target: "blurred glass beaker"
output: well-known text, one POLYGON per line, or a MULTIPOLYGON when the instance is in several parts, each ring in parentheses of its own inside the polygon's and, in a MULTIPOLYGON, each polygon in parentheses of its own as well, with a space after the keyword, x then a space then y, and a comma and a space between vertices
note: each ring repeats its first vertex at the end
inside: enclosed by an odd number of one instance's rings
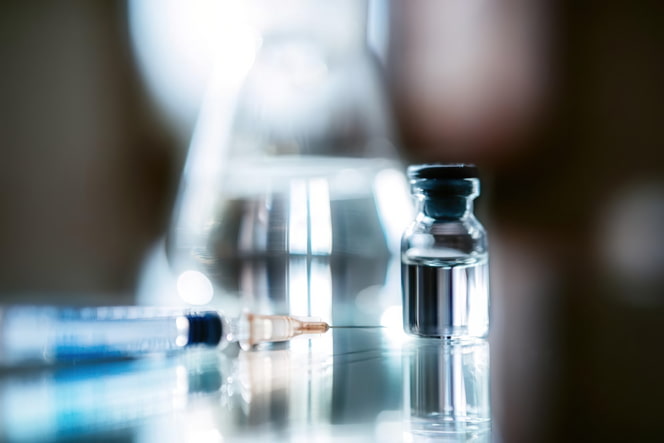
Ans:
MULTIPOLYGON (((319 316, 329 321, 333 315, 332 298, 347 300, 366 288, 384 284, 388 262, 398 251, 400 234, 412 211, 405 179, 391 140, 391 124, 379 71, 366 43, 366 2, 353 0, 330 2, 319 0, 295 0, 277 3, 261 0, 247 3, 247 21, 260 31, 260 43, 252 65, 233 93, 224 95, 213 85, 200 116, 185 169, 167 247, 176 274, 194 270, 208 277, 215 289, 214 303, 253 309, 258 312, 319 316)), ((335 301, 335 319, 351 320, 350 311, 335 301)), ((221 62, 216 77, 224 76, 224 66, 221 62)))

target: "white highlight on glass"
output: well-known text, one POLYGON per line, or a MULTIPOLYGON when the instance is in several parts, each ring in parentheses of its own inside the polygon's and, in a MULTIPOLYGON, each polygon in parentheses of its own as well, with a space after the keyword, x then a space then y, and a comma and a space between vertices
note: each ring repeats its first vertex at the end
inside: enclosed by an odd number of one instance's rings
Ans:
POLYGON ((328 322, 332 321, 332 276, 329 261, 321 259, 314 258, 310 265, 309 293, 310 305, 310 315, 328 322))
POLYGON ((373 186, 378 212, 381 216, 380 222, 383 226, 388 246, 393 254, 398 254, 400 250, 400 240, 402 233, 413 217, 413 210, 410 197, 407 192, 408 186, 403 175, 395 169, 385 169, 376 174, 373 186), (403 210, 408 207, 408 211, 403 210))
POLYGON ((385 309, 381 317, 380 321, 380 325, 386 328, 391 329, 401 329, 402 325, 402 310, 401 306, 394 305, 396 306, 391 306, 385 309))
POLYGON ((214 293, 214 289, 212 284, 208 278, 202 273, 198 271, 190 270, 182 273, 177 280, 177 287, 179 295, 185 302, 196 305, 203 305, 208 303, 212 300, 214 293))
POLYGON ((183 127, 184 133, 197 116, 201 100, 211 75, 216 75, 216 65, 223 61, 223 77, 232 80, 243 76, 253 61, 258 43, 257 32, 249 26, 246 7, 241 1, 191 0, 184 2, 177 0, 131 0, 128 4, 129 26, 134 51, 147 85, 161 109, 176 127, 183 127))
POLYGON ((332 251, 332 230, 329 186, 327 181, 322 178, 318 178, 309 180, 308 187, 309 194, 308 198, 310 223, 310 230, 311 252, 314 255, 329 255, 332 251))
POLYGON ((391 342, 395 344, 401 343, 408 338, 408 337, 403 330, 402 323, 402 309, 401 305, 393 305, 385 309, 380 319, 380 325, 384 327, 384 333, 386 338, 391 342))
POLYGON ((288 292, 290 313, 294 315, 300 315, 309 316, 309 286, 308 265, 306 257, 290 257, 288 265, 288 292))
POLYGON ((186 346, 188 343, 189 321, 185 316, 179 316, 176 320, 176 328, 178 332, 175 342, 177 346, 182 347, 186 346))
POLYGON ((307 254, 308 250, 308 238, 309 230, 308 223, 307 186, 305 180, 293 180, 290 185, 290 201, 288 228, 288 251, 292 254, 307 254))

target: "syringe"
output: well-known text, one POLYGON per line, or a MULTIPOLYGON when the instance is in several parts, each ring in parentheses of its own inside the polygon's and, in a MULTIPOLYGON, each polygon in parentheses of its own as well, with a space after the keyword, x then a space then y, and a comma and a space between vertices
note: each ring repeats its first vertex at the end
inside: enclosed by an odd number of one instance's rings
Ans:
POLYGON ((69 308, 26 306, 16 306, 3 309, 0 318, 0 363, 7 365, 30 362, 50 362, 135 356, 152 353, 160 353, 192 348, 223 348, 232 342, 237 342, 246 350, 260 343, 286 341, 299 335, 325 333, 329 328, 328 323, 282 315, 263 315, 244 313, 238 317, 230 319, 218 311, 203 311, 137 307, 109 307, 69 308))

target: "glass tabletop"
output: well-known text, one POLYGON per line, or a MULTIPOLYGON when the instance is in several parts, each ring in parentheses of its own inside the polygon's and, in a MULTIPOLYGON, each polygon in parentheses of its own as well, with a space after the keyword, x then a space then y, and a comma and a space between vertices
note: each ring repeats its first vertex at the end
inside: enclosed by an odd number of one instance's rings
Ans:
POLYGON ((195 351, 168 356, 6 372, 0 379, 1 438, 7 441, 210 441, 319 441, 492 441, 489 350, 488 341, 448 347, 437 340, 408 338, 393 330, 380 328, 364 329, 336 329, 323 335, 257 350, 195 351))

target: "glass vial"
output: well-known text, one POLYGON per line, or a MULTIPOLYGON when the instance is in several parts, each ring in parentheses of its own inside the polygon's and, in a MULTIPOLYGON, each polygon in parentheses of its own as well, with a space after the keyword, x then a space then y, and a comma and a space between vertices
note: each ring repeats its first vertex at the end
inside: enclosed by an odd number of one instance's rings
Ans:
POLYGON ((459 164, 425 164, 408 167, 408 176, 416 203, 416 218, 403 234, 401 248, 403 311, 404 328, 407 333, 427 337, 437 337, 455 341, 487 337, 489 321, 489 289, 487 236, 485 230, 473 213, 473 201, 479 194, 479 181, 475 165, 459 164))

